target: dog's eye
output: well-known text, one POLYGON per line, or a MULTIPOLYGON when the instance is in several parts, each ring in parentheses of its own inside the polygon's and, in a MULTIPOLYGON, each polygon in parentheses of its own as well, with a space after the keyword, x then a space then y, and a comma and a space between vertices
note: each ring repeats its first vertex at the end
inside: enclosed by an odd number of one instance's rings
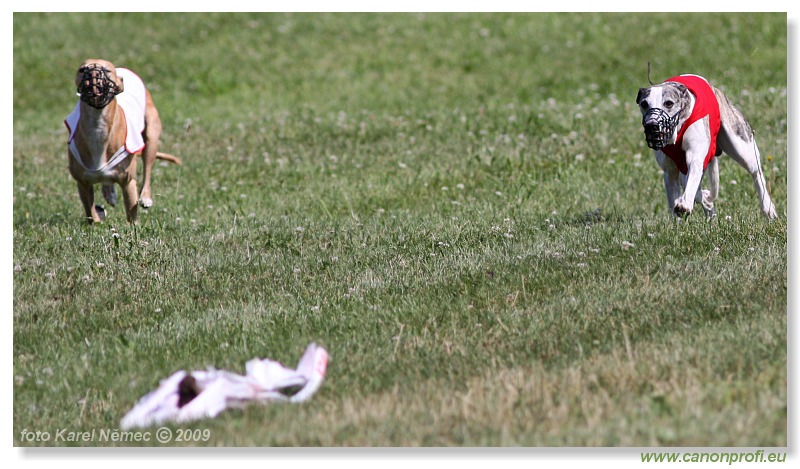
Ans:
POLYGON ((665 107, 670 108, 674 105, 674 102, 668 100, 664 102, 665 107))
POLYGON ((640 108, 643 110, 647 110, 649 108, 649 104, 645 101, 642 101, 640 104, 640 108))

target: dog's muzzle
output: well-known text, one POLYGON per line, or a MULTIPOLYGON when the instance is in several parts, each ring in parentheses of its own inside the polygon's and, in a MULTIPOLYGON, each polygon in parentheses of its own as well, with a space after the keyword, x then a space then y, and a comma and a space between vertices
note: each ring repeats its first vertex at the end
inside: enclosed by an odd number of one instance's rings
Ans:
POLYGON ((670 138, 673 134, 678 123, 681 112, 676 112, 675 115, 670 117, 668 113, 662 109, 658 108, 652 108, 645 113, 642 122, 647 144, 649 148, 656 150, 660 150, 666 146, 670 138))
POLYGON ((108 105, 120 91, 118 86, 110 76, 108 69, 97 64, 90 64, 78 69, 82 76, 77 91, 81 101, 97 109, 101 109, 108 105))

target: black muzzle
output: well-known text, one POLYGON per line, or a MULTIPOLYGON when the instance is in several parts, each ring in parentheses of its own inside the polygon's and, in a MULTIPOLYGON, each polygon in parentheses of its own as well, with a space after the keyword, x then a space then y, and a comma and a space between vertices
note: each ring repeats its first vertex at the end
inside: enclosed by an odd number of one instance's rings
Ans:
POLYGON ((90 64, 80 68, 79 71, 82 75, 77 90, 78 94, 83 102, 92 107, 97 109, 101 109, 108 105, 120 91, 118 86, 114 80, 110 77, 108 69, 97 64, 90 64))
POLYGON ((677 126, 681 112, 679 111, 673 116, 670 117, 668 113, 662 109, 658 108, 652 108, 647 111, 643 117, 642 123, 648 147, 655 150, 660 150, 667 145, 677 126))

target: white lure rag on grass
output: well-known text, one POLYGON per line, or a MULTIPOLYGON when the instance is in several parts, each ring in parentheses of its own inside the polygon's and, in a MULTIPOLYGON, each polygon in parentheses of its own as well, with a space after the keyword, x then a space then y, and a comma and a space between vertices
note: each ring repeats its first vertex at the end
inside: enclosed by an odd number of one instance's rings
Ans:
POLYGON ((123 430, 160 424, 167 422, 183 422, 214 417, 227 408, 239 408, 251 401, 264 403, 274 401, 298 403, 307 400, 318 390, 324 380, 328 361, 327 350, 311 342, 300 360, 296 369, 290 369, 273 360, 256 358, 246 362, 246 372, 244 376, 227 371, 210 368, 205 371, 178 371, 160 383, 159 388, 146 395, 123 418, 120 425, 123 430), (296 393, 290 392, 299 387, 296 393))

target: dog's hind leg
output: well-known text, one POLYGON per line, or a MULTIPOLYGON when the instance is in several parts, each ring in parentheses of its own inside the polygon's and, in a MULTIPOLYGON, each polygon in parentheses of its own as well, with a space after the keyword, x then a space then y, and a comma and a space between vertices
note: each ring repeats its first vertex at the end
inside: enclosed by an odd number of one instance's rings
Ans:
POLYGON ((162 128, 158 112, 153 102, 151 95, 147 91, 147 99, 145 115, 146 126, 143 135, 145 147, 142 153, 143 164, 143 175, 142 188, 139 197, 139 204, 144 208, 149 208, 153 206, 153 200, 151 190, 151 184, 152 168, 156 160, 158 150, 159 138, 162 128))
POLYGON ((107 184, 102 184, 102 193, 105 199, 112 207, 116 207, 117 198, 116 189, 114 183, 106 185, 107 184))
POLYGON ((762 213, 770 219, 777 219, 777 214, 776 208, 769 194, 766 183, 761 163, 760 153, 755 140, 754 135, 750 134, 749 141, 745 141, 736 134, 723 121, 718 138, 718 144, 722 150, 749 172, 753 180, 760 202, 760 206, 762 213))

